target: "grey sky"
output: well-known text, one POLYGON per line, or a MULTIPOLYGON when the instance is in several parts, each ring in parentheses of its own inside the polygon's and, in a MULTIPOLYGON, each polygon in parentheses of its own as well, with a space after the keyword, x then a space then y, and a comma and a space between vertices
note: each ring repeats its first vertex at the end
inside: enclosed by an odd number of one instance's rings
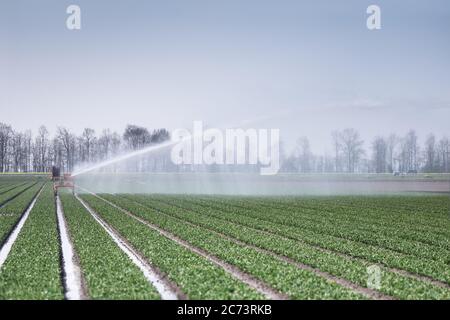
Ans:
POLYGON ((370 1, 358 0, 336 1, 191 0, 139 1, 48 1, 0 1, 0 101, 1 121, 21 130, 30 128, 35 131, 41 123, 53 130, 60 124, 79 133, 85 125, 98 130, 107 127, 121 131, 128 122, 150 127, 191 127, 193 120, 201 120, 213 126, 246 123, 250 126, 280 127, 282 136, 309 136, 316 152, 327 150, 330 131, 355 126, 367 140, 377 134, 404 133, 410 128, 416 128, 422 137, 432 131, 439 135, 450 134, 450 1, 370 1), (66 9, 69 4, 78 4, 82 11, 82 31, 70 31, 65 28, 66 9), (382 30, 370 31, 366 28, 366 7, 371 4, 380 5, 382 12, 382 30))

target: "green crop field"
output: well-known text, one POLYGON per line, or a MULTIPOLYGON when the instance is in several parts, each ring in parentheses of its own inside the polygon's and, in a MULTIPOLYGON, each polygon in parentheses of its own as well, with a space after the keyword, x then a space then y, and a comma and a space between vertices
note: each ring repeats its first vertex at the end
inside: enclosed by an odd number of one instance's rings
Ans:
POLYGON ((74 195, 66 190, 60 190, 58 197, 54 195, 51 182, 46 175, 1 175, 0 180, 0 299, 156 299, 450 299, 450 200, 448 194, 441 193, 384 195, 276 196, 183 195, 143 193, 94 193, 79 187, 74 195))

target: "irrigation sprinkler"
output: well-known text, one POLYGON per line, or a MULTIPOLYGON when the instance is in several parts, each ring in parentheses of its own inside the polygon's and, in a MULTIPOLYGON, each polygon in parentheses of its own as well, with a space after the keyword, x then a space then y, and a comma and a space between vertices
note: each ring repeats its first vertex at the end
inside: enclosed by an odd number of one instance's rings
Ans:
POLYGON ((75 191, 75 186, 73 178, 71 174, 69 173, 65 173, 61 175, 61 171, 59 167, 53 166, 52 169, 52 174, 53 188, 55 196, 57 195, 58 191, 58 189, 63 188, 67 188, 72 189, 72 192, 74 195, 75 191))

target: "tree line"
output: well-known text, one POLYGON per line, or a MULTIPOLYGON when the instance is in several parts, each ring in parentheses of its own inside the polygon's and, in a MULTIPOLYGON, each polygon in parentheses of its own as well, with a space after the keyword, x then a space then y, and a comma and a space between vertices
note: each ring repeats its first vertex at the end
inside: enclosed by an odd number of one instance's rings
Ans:
POLYGON ((304 137, 299 138, 292 153, 284 157, 282 171, 289 172, 301 172, 305 173, 312 172, 383 173, 415 173, 419 172, 430 173, 450 173, 450 139, 444 136, 438 140, 434 134, 429 134, 421 147, 415 130, 410 130, 404 137, 393 134, 385 137, 377 135, 370 143, 367 150, 365 144, 357 130, 349 128, 341 131, 333 131, 331 135, 332 147, 332 154, 314 155, 311 150, 308 138, 304 137))
MULTIPOLYGON (((419 144, 419 139, 415 131, 411 129, 404 137, 393 134, 386 136, 376 136, 368 144, 361 138, 359 132, 350 128, 331 132, 332 152, 325 154, 313 154, 308 137, 299 137, 293 150, 288 153, 281 144, 280 159, 282 172, 321 173, 341 172, 354 173, 408 173, 423 172, 450 173, 450 141, 448 137, 437 139, 434 134, 429 134, 422 145, 419 144)), ((105 129, 98 134, 91 128, 85 128, 80 136, 63 127, 58 127, 54 136, 50 136, 49 132, 45 126, 41 126, 34 137, 29 129, 24 132, 16 131, 9 125, 0 122, 0 172, 49 172, 52 166, 57 166, 66 172, 70 172, 80 165, 99 162, 118 155, 124 152, 138 150, 145 147, 158 144, 170 139, 170 132, 164 128, 152 130, 134 125, 128 125, 122 134, 105 129)), ((170 152, 165 149, 150 156, 142 156, 122 164, 117 164, 106 170, 142 172, 165 171, 171 172, 188 171, 257 171, 258 167, 242 165, 231 167, 216 165, 203 166, 175 165, 170 161, 170 152)))
MULTIPOLYGON (((30 130, 24 132, 16 131, 9 125, 0 122, 0 172, 49 172, 52 166, 57 166, 66 172, 71 172, 77 165, 97 162, 108 159, 128 150, 137 150, 147 146, 160 143, 170 139, 170 135, 167 129, 158 129, 151 131, 146 128, 134 125, 128 125, 122 135, 107 129, 103 130, 98 136, 92 128, 85 128, 80 136, 63 127, 58 127, 55 135, 51 137, 45 125, 40 127, 34 138, 30 130)), ((137 161, 143 162, 139 158, 133 166, 138 165, 137 161)))

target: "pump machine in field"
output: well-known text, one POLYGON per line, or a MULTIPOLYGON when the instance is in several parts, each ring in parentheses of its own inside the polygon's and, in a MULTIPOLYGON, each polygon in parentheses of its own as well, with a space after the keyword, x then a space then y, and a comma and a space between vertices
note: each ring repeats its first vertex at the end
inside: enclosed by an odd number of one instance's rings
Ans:
POLYGON ((75 191, 75 186, 73 178, 70 173, 65 173, 61 175, 61 171, 59 167, 53 166, 52 169, 52 173, 53 189, 56 196, 57 193, 59 188, 67 188, 72 189, 72 193, 76 192, 75 191))

